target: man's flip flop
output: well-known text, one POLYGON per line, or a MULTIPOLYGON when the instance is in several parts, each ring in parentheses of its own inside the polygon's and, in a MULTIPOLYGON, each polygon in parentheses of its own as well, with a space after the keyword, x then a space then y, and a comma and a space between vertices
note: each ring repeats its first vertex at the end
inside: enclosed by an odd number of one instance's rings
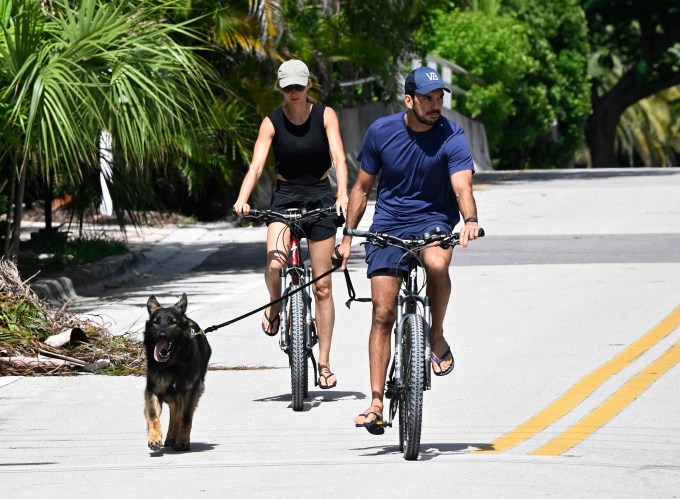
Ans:
POLYGON ((335 376, 326 365, 319 365, 319 375, 318 386, 322 389, 329 389, 334 388, 337 384, 337 380, 331 384, 328 384, 328 380, 331 376, 335 376), (320 372, 324 370, 328 370, 329 374, 325 375, 320 372), (324 385, 321 384, 321 378, 323 378, 326 384, 324 385))
POLYGON ((432 361, 436 363, 439 368, 439 372, 432 370, 436 376, 444 376, 450 373, 454 368, 455 362, 452 355, 450 348, 448 348, 446 352, 441 359, 434 354, 434 352, 431 352, 431 357, 432 361), (441 364, 450 354, 452 362, 450 366, 446 370, 442 370, 441 364))
POLYGON ((363 417, 368 418, 370 414, 376 417, 369 422, 359 423, 354 422, 356 427, 364 427, 367 431, 373 435, 380 435, 384 434, 384 429, 382 417, 382 414, 373 411, 369 411, 369 412, 358 414, 363 417))
POLYGON ((266 330, 264 322, 262 325, 262 329, 265 334, 269 336, 274 336, 278 333, 279 327, 280 316, 277 314, 274 319, 270 319, 265 311, 264 316, 265 320, 269 323, 270 331, 266 330), (274 330, 274 324, 276 324, 276 328, 274 330))

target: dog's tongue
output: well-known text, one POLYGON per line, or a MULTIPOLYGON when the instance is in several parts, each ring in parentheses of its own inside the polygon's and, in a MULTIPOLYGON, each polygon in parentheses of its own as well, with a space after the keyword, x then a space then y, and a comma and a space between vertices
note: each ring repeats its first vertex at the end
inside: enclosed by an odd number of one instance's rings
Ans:
POLYGON ((154 359, 158 362, 165 362, 167 361, 169 357, 167 355, 168 344, 166 343, 157 343, 154 350, 154 359), (165 352, 167 356, 162 356, 160 352, 165 352))

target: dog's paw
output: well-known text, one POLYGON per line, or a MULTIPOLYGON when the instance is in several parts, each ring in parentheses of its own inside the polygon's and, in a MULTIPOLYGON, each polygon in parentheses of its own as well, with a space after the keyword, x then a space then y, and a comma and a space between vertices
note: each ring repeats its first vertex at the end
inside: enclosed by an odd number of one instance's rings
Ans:
POLYGON ((190 449, 190 444, 187 440, 187 442, 176 442, 173 447, 175 451, 189 451, 190 449))
POLYGON ((159 452, 161 449, 161 444, 160 440, 154 441, 148 440, 148 445, 149 449, 153 452, 159 452))
POLYGON ((169 447, 174 448, 176 442, 175 438, 172 438, 168 436, 165 441, 164 444, 165 447, 169 447))

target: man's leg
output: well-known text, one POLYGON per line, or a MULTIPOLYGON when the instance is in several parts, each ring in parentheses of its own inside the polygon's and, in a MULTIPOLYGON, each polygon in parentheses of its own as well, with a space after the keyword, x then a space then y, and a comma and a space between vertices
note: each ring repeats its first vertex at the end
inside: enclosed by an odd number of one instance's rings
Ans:
POLYGON ((431 350, 442 361, 440 365, 434 367, 437 372, 446 371, 453 362, 453 355, 445 355, 449 347, 444 337, 443 324, 451 293, 451 282, 449 272, 449 267, 452 255, 452 249, 443 249, 439 247, 431 247, 423 251, 422 255, 427 274, 427 286, 426 295, 430 297, 432 317, 431 336, 431 350))
POLYGON ((391 334, 396 316, 395 303, 401 280, 391 276, 375 276, 371 278, 372 310, 372 321, 369 339, 369 353, 371 393, 371 406, 364 412, 367 416, 358 415, 355 419, 355 423, 360 424, 368 423, 375 420, 377 416, 367 413, 376 412, 382 415, 383 409, 383 399, 386 376, 391 354, 391 334))

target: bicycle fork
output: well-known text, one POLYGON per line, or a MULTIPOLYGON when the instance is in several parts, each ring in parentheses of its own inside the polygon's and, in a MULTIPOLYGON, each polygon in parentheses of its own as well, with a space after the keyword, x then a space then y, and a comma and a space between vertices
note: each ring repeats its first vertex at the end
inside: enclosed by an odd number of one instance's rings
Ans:
POLYGON ((423 316, 425 320, 424 341, 424 365, 420 367, 423 369, 425 382, 424 389, 428 391, 431 387, 431 307, 429 297, 405 297, 400 294, 397 298, 397 314, 394 331, 394 354, 386 386, 385 396, 390 399, 389 421, 384 421, 385 426, 391 426, 398 408, 401 395, 406 387, 402 378, 402 366, 404 362, 403 339, 404 319, 407 315, 415 314, 416 303, 413 301, 419 301, 423 307, 423 316), (408 309, 407 314, 403 312, 408 309))
MULTIPOLYGON (((303 266, 299 260, 299 250, 297 246, 298 241, 293 239, 291 247, 290 265, 280 270, 280 292, 282 297, 291 291, 291 286, 304 284, 311 281, 311 269, 303 266)), ((304 319, 305 347, 309 355, 311 356, 313 346, 316 344, 317 336, 311 306, 311 298, 310 291, 306 290, 296 291, 303 294, 304 319)), ((280 316, 281 323, 284 327, 285 334, 281 334, 279 340, 281 349, 287 354, 290 346, 290 332, 288 312, 288 303, 290 296, 281 301, 280 316)))

